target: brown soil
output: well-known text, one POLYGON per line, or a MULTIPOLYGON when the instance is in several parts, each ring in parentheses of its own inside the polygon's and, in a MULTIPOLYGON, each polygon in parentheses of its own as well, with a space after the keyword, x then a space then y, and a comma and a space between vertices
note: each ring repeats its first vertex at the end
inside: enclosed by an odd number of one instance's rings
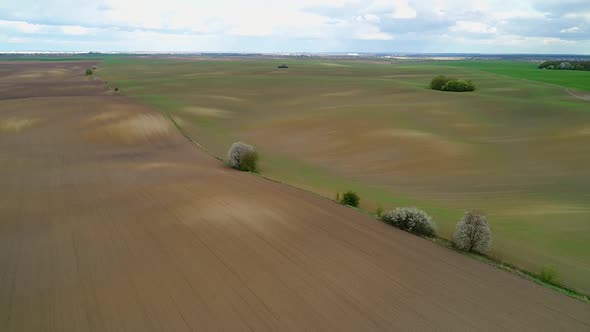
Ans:
POLYGON ((0 63, 0 73, 10 72, 10 79, 0 78, 0 122, 36 120, 34 125, 21 125, 18 130, 0 131, 0 331, 61 331, 304 330, 360 331, 365 330, 590 330, 590 306, 378 222, 369 217, 308 193, 228 168, 188 142, 157 113, 121 96, 109 95, 100 83, 82 76, 89 63, 26 63, 0 63), (70 89, 56 90, 56 80, 70 89), (20 74, 41 72, 35 77, 20 74))

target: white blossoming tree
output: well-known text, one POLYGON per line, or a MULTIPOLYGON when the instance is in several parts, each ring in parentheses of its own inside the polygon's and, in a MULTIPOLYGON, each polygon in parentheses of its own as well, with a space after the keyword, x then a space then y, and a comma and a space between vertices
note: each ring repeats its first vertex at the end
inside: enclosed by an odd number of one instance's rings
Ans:
POLYGON ((429 236, 431 237, 436 235, 436 229, 431 217, 424 211, 413 207, 405 207, 401 208, 397 208, 386 213, 380 218, 387 223, 401 229, 415 234, 429 236))
POLYGON ((228 152, 227 159, 229 166, 238 170, 256 172, 257 168, 258 154, 252 146, 242 142, 233 143, 228 152))
POLYGON ((464 216, 457 224, 453 239, 456 247, 462 250, 473 252, 477 252, 484 253, 490 249, 492 239, 491 230, 487 222, 486 216, 479 212, 475 211, 467 211, 464 216))

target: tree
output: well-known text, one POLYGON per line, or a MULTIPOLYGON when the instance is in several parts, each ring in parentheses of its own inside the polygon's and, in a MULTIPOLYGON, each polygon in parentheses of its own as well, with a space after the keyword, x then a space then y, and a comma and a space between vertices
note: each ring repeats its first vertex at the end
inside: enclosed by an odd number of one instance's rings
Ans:
POLYGON ((461 92, 472 91, 476 90, 474 85, 471 81, 467 81, 459 79, 455 79, 457 80, 451 80, 444 84, 441 90, 444 91, 461 92))
POLYGON ((258 154, 252 146, 242 142, 233 143, 229 150, 227 155, 228 161, 229 166, 238 170, 256 172, 257 168, 258 154))
POLYGON ((487 222, 486 216, 477 211, 467 211, 464 216, 457 224, 453 239, 456 247, 469 252, 478 252, 482 253, 490 249, 492 239, 491 235, 491 231, 487 222))
POLYGON ((436 235, 436 228, 430 216, 424 211, 414 207, 403 207, 401 208, 397 208, 386 213, 381 217, 382 221, 405 231, 416 234, 432 237, 436 235))
POLYGON ((431 83, 430 84, 430 88, 434 90, 442 90, 443 86, 448 82, 454 79, 445 76, 443 75, 439 75, 432 79, 431 83))
POLYGON ((343 193, 342 197, 341 204, 347 205, 355 207, 358 207, 360 200, 359 196, 354 192, 352 191, 348 191, 344 193, 343 193))

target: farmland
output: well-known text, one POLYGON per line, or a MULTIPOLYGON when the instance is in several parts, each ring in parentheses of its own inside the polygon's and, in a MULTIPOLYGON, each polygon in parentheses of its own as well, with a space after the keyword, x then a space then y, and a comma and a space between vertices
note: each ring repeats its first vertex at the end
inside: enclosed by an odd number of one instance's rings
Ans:
POLYGON ((164 114, 104 87, 103 81, 86 77, 83 70, 100 62, 0 63, 0 170, 3 175, 0 190, 0 331, 62 331, 333 330, 337 331, 427 329, 581 330, 590 326, 588 305, 374 220, 368 216, 313 194, 228 168, 183 137, 164 114))
POLYGON ((361 208, 372 211, 379 205, 386 208, 413 205, 426 209, 434 218, 442 236, 449 238, 456 222, 466 209, 481 209, 487 213, 494 233, 493 256, 535 272, 547 266, 557 269, 561 282, 583 292, 590 293, 590 190, 590 103, 564 91, 569 88, 582 95, 589 89, 588 72, 542 71, 530 63, 481 62, 440 62, 368 63, 349 61, 291 59, 287 70, 275 68, 284 60, 244 59, 127 59, 106 59, 97 74, 110 85, 171 117, 185 133, 218 156, 223 156, 232 142, 241 140, 255 145, 261 154, 262 175, 332 198, 338 193, 351 189, 361 194, 361 208), (473 80, 479 90, 465 95, 428 90, 427 85, 432 77, 440 74, 473 80))
POLYGON ((468 68, 492 73, 514 78, 541 82, 558 85, 563 87, 590 91, 590 73, 586 71, 569 71, 551 72, 547 70, 539 70, 536 63, 515 61, 454 61, 439 64, 457 68, 468 68))

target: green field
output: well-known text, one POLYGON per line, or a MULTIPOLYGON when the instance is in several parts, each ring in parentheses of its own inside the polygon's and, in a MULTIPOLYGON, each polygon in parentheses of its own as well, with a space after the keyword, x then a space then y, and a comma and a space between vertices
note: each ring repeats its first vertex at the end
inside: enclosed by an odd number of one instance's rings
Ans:
POLYGON ((483 61, 457 61, 441 63, 439 64, 457 68, 465 68, 483 71, 514 78, 530 80, 542 82, 580 90, 590 91, 590 71, 544 70, 537 69, 538 63, 515 61, 483 61))
POLYGON ((169 115, 193 138, 218 156, 223 156, 232 142, 242 140, 255 145, 261 154, 261 171, 264 175, 331 197, 350 188, 361 194, 361 208, 372 210, 381 205, 386 209, 398 206, 415 205, 427 210, 436 220, 441 236, 450 237, 457 221, 466 209, 481 209, 487 213, 494 232, 493 256, 535 272, 547 266, 555 268, 564 284, 586 293, 590 292, 590 130, 590 102, 575 98, 556 85, 590 91, 590 73, 569 71, 541 71, 532 63, 504 62, 370 63, 323 60, 287 60, 291 68, 282 71, 275 67, 285 60, 235 59, 179 60, 112 58, 104 61, 96 74, 127 95, 133 96, 169 115), (473 93, 446 93, 427 89, 430 79, 438 73, 473 80, 479 89, 473 93))

